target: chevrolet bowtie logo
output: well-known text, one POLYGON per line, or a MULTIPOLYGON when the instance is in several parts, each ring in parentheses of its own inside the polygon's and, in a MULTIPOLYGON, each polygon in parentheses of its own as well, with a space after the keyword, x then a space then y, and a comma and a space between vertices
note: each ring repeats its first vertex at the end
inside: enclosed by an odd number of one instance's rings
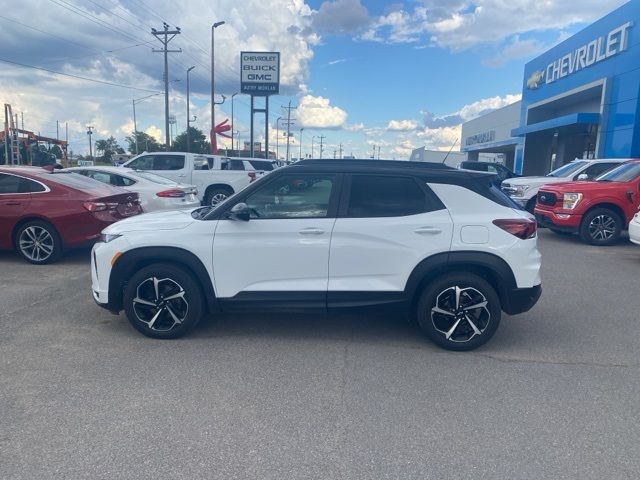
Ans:
POLYGON ((539 88, 544 76, 544 71, 542 70, 538 70, 540 71, 534 71, 527 80, 526 85, 527 89, 535 89, 539 88))

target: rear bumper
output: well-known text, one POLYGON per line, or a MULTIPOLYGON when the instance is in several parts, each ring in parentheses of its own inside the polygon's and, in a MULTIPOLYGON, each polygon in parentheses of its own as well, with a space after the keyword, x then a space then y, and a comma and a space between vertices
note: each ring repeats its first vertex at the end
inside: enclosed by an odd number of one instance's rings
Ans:
POLYGON ((541 285, 537 285, 530 288, 518 288, 512 289, 503 296, 502 307, 504 312, 510 315, 515 315, 526 312, 532 308, 536 304, 540 297, 542 292, 541 285))

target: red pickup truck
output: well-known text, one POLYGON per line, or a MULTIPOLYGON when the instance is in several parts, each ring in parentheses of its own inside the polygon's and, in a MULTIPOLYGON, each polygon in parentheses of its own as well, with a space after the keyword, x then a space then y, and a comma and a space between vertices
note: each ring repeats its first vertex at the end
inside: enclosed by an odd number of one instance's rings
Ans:
POLYGON ((609 245, 615 243, 640 207, 640 159, 628 161, 599 177, 594 181, 580 181, 554 184, 541 187, 538 193, 535 209, 535 215, 539 224, 548 228, 555 232, 578 233, 583 241, 593 245, 609 245))

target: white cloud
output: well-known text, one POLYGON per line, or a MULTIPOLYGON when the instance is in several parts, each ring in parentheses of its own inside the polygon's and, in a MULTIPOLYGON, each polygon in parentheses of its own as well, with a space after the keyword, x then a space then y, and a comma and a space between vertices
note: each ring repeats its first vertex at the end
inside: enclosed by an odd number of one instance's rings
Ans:
POLYGON ((392 131, 410 131, 414 130, 418 127, 418 123, 414 120, 390 120, 387 126, 387 130, 392 131))
POLYGON ((152 137, 156 139, 157 141, 162 143, 164 141, 164 137, 163 130, 162 130, 154 125, 152 125, 146 129, 145 133, 152 137))
POLYGON ((320 34, 346 35, 350 35, 363 29, 371 22, 367 9, 361 4, 360 0, 330 0, 322 3, 317 11, 312 14, 313 26, 320 34))
POLYGON ((443 127, 432 129, 426 127, 422 130, 416 133, 416 136, 423 141, 427 149, 446 150, 450 149, 453 146, 459 146, 461 131, 461 125, 455 125, 457 126, 443 127))
POLYGON ((296 117, 301 127, 307 128, 330 129, 338 129, 343 127, 347 118, 347 113, 339 107, 330 105, 330 99, 319 96, 305 95, 301 99, 296 111, 296 117))
POLYGON ((364 124, 361 121, 360 123, 352 124, 348 124, 344 126, 344 129, 351 132, 356 132, 363 131, 365 128, 364 124))

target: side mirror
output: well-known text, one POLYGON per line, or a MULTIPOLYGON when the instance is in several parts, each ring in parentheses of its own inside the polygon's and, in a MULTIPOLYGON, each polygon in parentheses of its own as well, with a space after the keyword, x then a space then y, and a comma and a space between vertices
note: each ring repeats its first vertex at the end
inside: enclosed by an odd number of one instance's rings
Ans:
POLYGON ((232 220, 246 221, 250 221, 250 210, 246 203, 238 203, 232 207, 228 214, 228 218, 232 220))
POLYGON ((589 180, 589 176, 585 173, 581 173, 583 174, 578 175, 577 180, 589 180))

